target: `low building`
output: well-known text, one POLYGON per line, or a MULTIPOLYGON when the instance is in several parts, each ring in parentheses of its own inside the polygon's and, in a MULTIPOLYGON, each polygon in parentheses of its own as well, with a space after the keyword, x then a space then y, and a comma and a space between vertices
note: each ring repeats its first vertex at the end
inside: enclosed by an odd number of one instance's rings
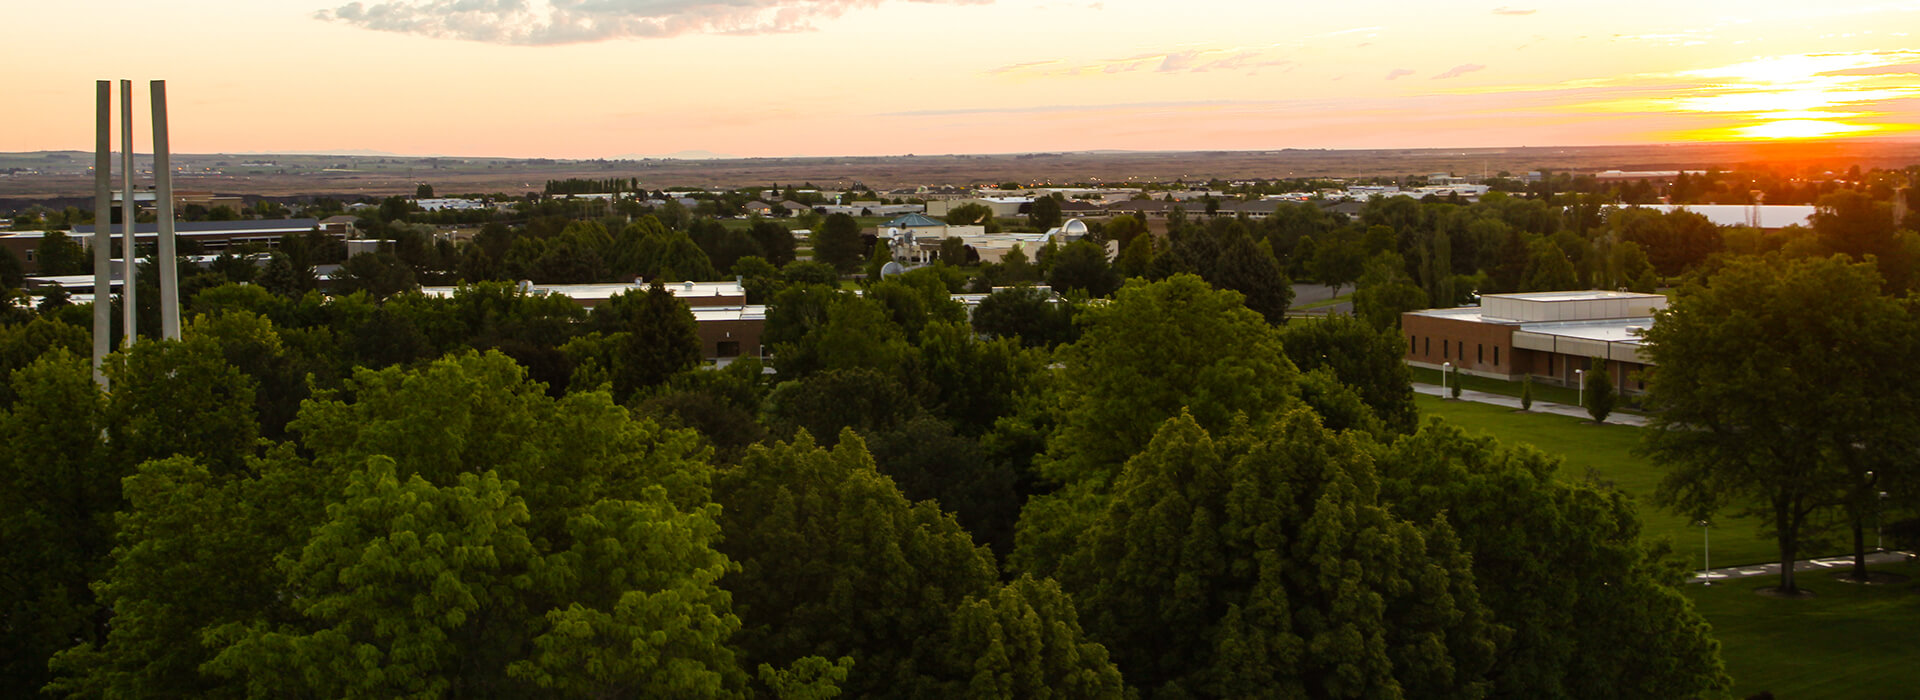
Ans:
POLYGON ((1588 290, 1578 291, 1483 295, 1479 306, 1413 311, 1401 314, 1401 333, 1408 339, 1405 361, 1411 366, 1440 370, 1453 368, 1464 374, 1510 380, 1531 377, 1538 381, 1571 386, 1578 382, 1583 372, 1593 370, 1596 360, 1604 363, 1619 392, 1636 393, 1644 389, 1644 373, 1650 366, 1643 352, 1643 331, 1652 325, 1654 313, 1667 306, 1667 298, 1656 294, 1588 290))
MULTIPOLYGON (((765 324, 766 306, 745 304, 746 292, 740 281, 719 282, 683 282, 664 284, 664 288, 687 305, 694 315, 704 359, 723 362, 738 357, 763 357, 766 351, 761 345, 761 336, 765 324)), ((549 294, 565 296, 590 309, 618 294, 633 292, 644 293, 651 284, 637 280, 629 283, 541 284, 524 281, 520 283, 523 290, 535 294, 549 294)), ((429 286, 420 288, 423 294, 439 297, 451 297, 458 287, 449 286, 429 286)))
MULTIPOLYGON (((245 244, 256 243, 270 249, 275 248, 283 236, 305 234, 320 229, 319 222, 311 218, 272 219, 214 222, 176 222, 175 227, 177 240, 184 244, 189 242, 204 252, 215 253, 245 244)), ((24 273, 31 274, 39 271, 39 250, 48 232, 44 231, 18 231, 0 233, 0 246, 9 250, 22 263, 24 273)), ((135 226, 136 241, 142 246, 153 246, 158 242, 158 226, 154 223, 140 223, 135 226)), ((67 235, 68 239, 84 248, 91 245, 94 226, 90 224, 74 227, 67 235)), ((348 235, 342 231, 326 231, 330 235, 344 239, 348 235)))

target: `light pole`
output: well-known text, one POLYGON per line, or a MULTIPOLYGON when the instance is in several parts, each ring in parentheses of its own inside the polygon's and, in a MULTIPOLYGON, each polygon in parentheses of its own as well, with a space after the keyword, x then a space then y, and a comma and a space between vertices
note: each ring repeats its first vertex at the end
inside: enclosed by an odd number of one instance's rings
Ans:
POLYGON ((1711 570, 1710 563, 1710 521, 1703 519, 1695 523, 1703 528, 1703 585, 1711 586, 1710 572, 1711 570))
POLYGON ((1879 491, 1876 504, 1876 551, 1885 551, 1882 536, 1882 516, 1884 508, 1884 500, 1890 495, 1885 491, 1879 491))
POLYGON ((1575 369, 1574 372, 1576 376, 1576 382, 1578 386, 1578 405, 1584 408, 1584 378, 1585 370, 1581 369, 1575 369))
POLYGON ((1452 366, 1451 362, 1443 362, 1442 369, 1442 387, 1443 391, 1442 398, 1447 398, 1448 394, 1448 378, 1451 372, 1452 366))

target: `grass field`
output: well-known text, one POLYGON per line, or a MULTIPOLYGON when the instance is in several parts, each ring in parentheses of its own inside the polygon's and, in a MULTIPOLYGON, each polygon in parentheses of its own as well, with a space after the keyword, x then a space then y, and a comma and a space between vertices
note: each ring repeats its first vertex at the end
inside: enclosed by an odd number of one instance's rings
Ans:
MULTIPOLYGON (((1582 479, 1591 475, 1631 495, 1639 506, 1646 537, 1670 537, 1676 552, 1696 567, 1700 566, 1703 547, 1701 528, 1692 525, 1692 520, 1655 507, 1650 500, 1664 472, 1656 465, 1630 453, 1638 442, 1641 428, 1614 424, 1598 425, 1580 419, 1540 413, 1522 413, 1502 407, 1463 401, 1446 401, 1419 394, 1415 399, 1423 416, 1437 416, 1471 431, 1488 434, 1503 442, 1529 444, 1565 460, 1559 475, 1566 479, 1582 479)), ((1715 567, 1771 561, 1778 553, 1770 539, 1762 538, 1754 521, 1723 516, 1711 530, 1711 560, 1715 567)))
MULTIPOLYGON (((1831 571, 1799 573, 1797 582, 1815 596, 1792 600, 1756 595, 1756 589, 1777 584, 1777 577, 1759 577, 1722 582, 1710 587, 1689 584, 1683 588, 1714 628, 1727 669, 1735 682, 1732 698, 1743 698, 1765 690, 1780 698, 1912 698, 1920 695, 1911 669, 1920 652, 1920 591, 1912 580, 1901 584, 1865 586, 1835 581, 1831 571)), ((1646 537, 1670 537, 1678 554, 1699 565, 1702 531, 1683 518, 1666 513, 1647 502, 1662 475, 1658 467, 1631 454, 1642 429, 1623 425, 1597 425, 1577 419, 1418 395, 1416 401, 1420 411, 1505 442, 1530 444, 1564 459, 1561 478, 1578 479, 1591 473, 1633 496, 1639 504, 1646 537)), ((1714 566, 1763 562, 1776 556, 1772 541, 1759 536, 1755 522, 1725 518, 1713 528, 1712 550, 1714 566)), ((1920 565, 1908 563, 1875 569, 1920 578, 1920 565)))
MULTIPOLYGON (((1796 580, 1815 595, 1810 598, 1788 600, 1758 595, 1754 591, 1775 581, 1772 577, 1732 581, 1710 587, 1686 586, 1698 609, 1713 625, 1715 635, 1722 643, 1724 661, 1736 684, 1732 697, 1741 698, 1765 690, 1782 699, 1848 698, 1913 698, 1920 693, 1912 668, 1920 652, 1920 595, 1912 582, 1866 586, 1835 581, 1831 572, 1802 572, 1796 580)), ((1875 570, 1920 577, 1920 565, 1902 564, 1875 570)))

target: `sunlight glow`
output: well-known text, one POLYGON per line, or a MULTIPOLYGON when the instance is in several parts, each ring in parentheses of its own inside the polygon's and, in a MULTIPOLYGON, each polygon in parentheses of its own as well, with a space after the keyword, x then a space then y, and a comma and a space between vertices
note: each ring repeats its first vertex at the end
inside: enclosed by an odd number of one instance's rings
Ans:
POLYGON ((1878 126, 1851 124, 1827 120, 1807 119, 1786 119, 1730 130, 1730 134, 1746 139, 1808 139, 1860 134, 1880 130, 1878 126))

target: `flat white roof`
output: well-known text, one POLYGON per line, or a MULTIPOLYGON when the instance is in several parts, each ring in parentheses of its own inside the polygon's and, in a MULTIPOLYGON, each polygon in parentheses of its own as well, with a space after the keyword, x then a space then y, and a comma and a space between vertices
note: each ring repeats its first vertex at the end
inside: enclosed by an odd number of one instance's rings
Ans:
MULTIPOLYGON (((630 282, 625 283, 545 284, 534 284, 531 289, 536 293, 556 294, 583 301, 602 301, 622 293, 647 290, 651 283, 630 282)), ((665 288, 680 299, 696 299, 735 296, 744 298, 745 290, 741 283, 734 281, 717 282, 688 282, 663 284, 665 288)), ((450 286, 423 286, 420 291, 426 295, 440 297, 451 297, 457 288, 450 286)))
POLYGON ((691 309, 697 322, 738 321, 765 320, 767 307, 763 305, 746 305, 726 307, 695 307, 691 309))
POLYGON ((1793 225, 1810 226, 1810 219, 1816 208, 1812 205, 1691 205, 1650 205, 1645 208, 1668 212, 1683 210, 1699 214, 1718 226, 1749 226, 1757 223, 1759 229, 1778 229, 1793 225))
POLYGON ((1613 343, 1629 343, 1637 345, 1642 343, 1641 330, 1653 326, 1653 317, 1588 321, 1528 323, 1520 326, 1518 330, 1522 332, 1613 343))
POLYGON ((1509 299, 1532 302, 1573 302, 1624 299, 1653 299, 1664 298, 1664 295, 1643 293, 1600 290, 1575 290, 1571 291, 1533 292, 1482 295, 1483 303, 1487 298, 1509 299))

